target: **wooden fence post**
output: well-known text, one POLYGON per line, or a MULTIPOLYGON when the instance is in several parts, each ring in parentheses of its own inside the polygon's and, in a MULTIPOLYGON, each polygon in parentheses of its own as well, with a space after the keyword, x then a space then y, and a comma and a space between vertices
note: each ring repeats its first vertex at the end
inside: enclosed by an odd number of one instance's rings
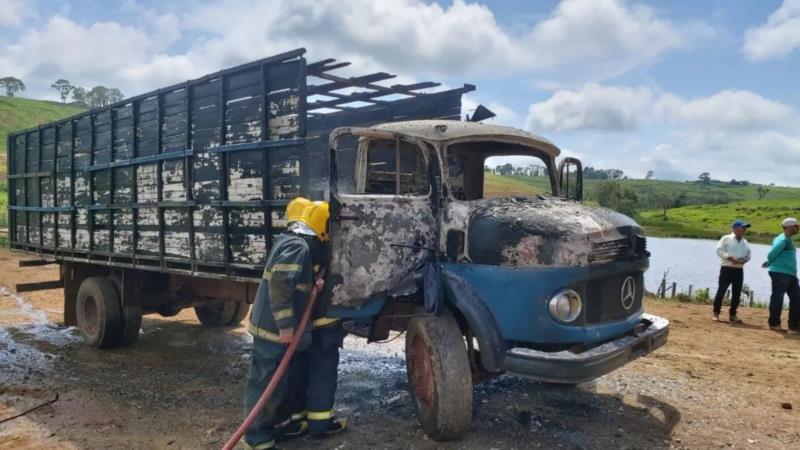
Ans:
POLYGON ((671 298, 674 298, 676 294, 677 283, 675 282, 673 282, 672 285, 672 289, 671 298))

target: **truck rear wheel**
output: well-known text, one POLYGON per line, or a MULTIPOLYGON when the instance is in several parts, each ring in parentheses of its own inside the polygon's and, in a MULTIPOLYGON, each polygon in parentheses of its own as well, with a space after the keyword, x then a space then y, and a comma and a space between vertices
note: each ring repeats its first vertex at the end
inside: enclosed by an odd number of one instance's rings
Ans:
POLYGON ((225 327, 238 325, 247 314, 249 310, 249 304, 244 302, 230 301, 217 301, 194 307, 196 316, 203 326, 212 327, 225 327))
POLYGON ((122 307, 122 323, 120 339, 117 346, 128 346, 137 340, 139 336, 143 314, 141 306, 134 306, 130 307, 122 307))
POLYGON ((78 325, 90 346, 98 348, 111 348, 119 343, 122 332, 121 311, 119 298, 116 290, 109 278, 101 277, 89 277, 82 282, 78 291, 76 305, 76 312, 78 325))
MULTIPOLYGON (((141 306, 120 306, 120 320, 121 318, 119 342, 115 346, 120 347, 128 346, 138 339, 140 331, 143 312, 141 306)), ((121 300, 123 296, 122 293, 122 281, 119 276, 113 275, 108 277, 116 289, 117 296, 121 300)), ((120 300, 120 305, 123 303, 120 300)))
POLYGON ((406 358, 409 386, 420 424, 428 435, 438 441, 458 439, 468 431, 472 416, 473 388, 469 363, 465 343, 457 322, 449 311, 445 311, 441 316, 411 318, 408 326, 406 338, 406 358))

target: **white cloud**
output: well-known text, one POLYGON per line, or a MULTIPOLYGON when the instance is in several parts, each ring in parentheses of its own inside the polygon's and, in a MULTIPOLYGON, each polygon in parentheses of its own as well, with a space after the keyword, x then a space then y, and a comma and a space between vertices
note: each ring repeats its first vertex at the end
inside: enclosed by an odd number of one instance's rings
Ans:
POLYGON ((21 24, 25 16, 29 14, 32 5, 28 5, 22 0, 0 0, 0 26, 16 26, 21 24))
POLYGON ((527 128, 534 132, 546 130, 564 131, 582 129, 623 130, 635 128, 648 113, 652 103, 652 95, 650 89, 643 87, 636 88, 628 87, 602 86, 595 83, 590 83, 577 90, 562 90, 554 93, 549 100, 531 105, 526 123, 527 128))
POLYGON ((702 171, 710 171, 716 179, 747 179, 754 182, 799 184, 794 162, 800 159, 800 131, 798 113, 790 106, 745 90, 724 90, 709 96, 687 99, 646 87, 603 86, 589 83, 579 89, 558 91, 545 101, 531 105, 526 123, 528 129, 535 132, 545 130, 557 132, 556 142, 579 136, 587 138, 578 145, 570 144, 586 155, 585 165, 620 168, 633 175, 652 169, 658 179, 693 179, 702 171), (630 138, 633 129, 637 135, 650 141, 626 145, 621 140, 630 138), (574 134, 581 130, 608 130, 616 133, 574 134), (630 156, 638 154, 638 160, 630 156))
MULTIPOLYGON (((651 8, 623 0, 566 0, 556 6, 550 14, 512 29, 501 26, 490 9, 482 4, 458 0, 446 6, 421 0, 374 1, 370 0, 219 0, 188 6, 177 4, 162 4, 157 12, 131 0, 121 6, 126 13, 125 25, 111 21, 85 24, 63 16, 54 16, 37 27, 32 27, 0 49, 0 64, 17 69, 33 89, 41 84, 40 95, 46 92, 52 77, 73 77, 72 82, 116 85, 129 95, 301 46, 309 48, 308 60, 332 57, 353 62, 348 73, 384 70, 400 73, 404 78, 451 76, 463 78, 473 74, 507 75, 524 73, 534 79, 584 83, 603 79, 654 61, 665 52, 688 44, 704 24, 674 23, 661 17, 651 8)), ((1 13, 0 20, 18 22, 16 9, 8 7, 1 13)), ((19 5, 19 0, 0 0, 0 5, 19 5)))
POLYGON ((677 122, 689 127, 724 128, 729 129, 749 129, 779 126, 795 114, 789 106, 770 100, 750 91, 744 90, 724 90, 708 97, 704 97, 690 100, 685 100, 671 94, 664 94, 654 104, 655 116, 671 122, 677 122))
POLYGON ((24 32, 17 41, 0 50, 0 65, 14 67, 19 77, 23 78, 27 85, 34 88, 34 95, 54 97, 48 90, 51 82, 58 78, 65 78, 76 84, 90 87, 97 84, 121 87, 126 94, 134 94, 146 87, 156 87, 163 82, 176 81, 176 76, 183 80, 191 71, 181 71, 179 65, 171 64, 166 67, 159 63, 166 57, 159 52, 176 39, 175 32, 168 30, 177 24, 174 16, 154 17, 149 28, 122 25, 116 22, 95 22, 87 27, 62 16, 52 16, 41 28, 31 28, 24 32))
POLYGON ((800 0, 784 0, 781 6, 769 16, 766 23, 746 31, 742 50, 747 58, 753 61, 761 61, 769 59, 778 58, 788 55, 800 46, 800 0))
POLYGON ((658 144, 651 149, 644 151, 639 159, 640 166, 645 170, 653 170, 655 179, 672 180, 681 181, 694 178, 696 175, 687 171, 695 168, 685 163, 685 150, 669 144, 658 144))
POLYGON ((630 130, 643 124, 656 123, 677 124, 687 128, 724 129, 752 129, 782 127, 797 119, 797 114, 791 107, 776 101, 767 99, 753 92, 745 90, 725 90, 706 97, 701 97, 688 100, 670 93, 659 93, 648 87, 605 86, 590 82, 578 89, 556 91, 548 100, 530 105, 526 126, 531 130, 562 131, 585 129, 614 130, 630 130))
POLYGON ((501 29, 490 10, 482 5, 457 0, 447 7, 415 0, 399 0, 388 2, 361 0, 340 1, 278 0, 267 2, 252 0, 238 0, 212 3, 186 13, 181 18, 188 29, 204 32, 212 36, 198 50, 217 61, 223 61, 222 55, 234 54, 236 59, 246 60, 274 52, 301 46, 309 48, 312 58, 336 57, 366 66, 393 70, 429 73, 462 73, 466 71, 491 70, 516 65, 523 58, 512 37, 501 29))
POLYGON ((650 61, 663 52, 683 45, 683 40, 675 25, 666 20, 658 18, 652 8, 613 0, 569 0, 560 3, 550 17, 537 25, 529 32, 525 43, 528 48, 527 56, 535 67, 548 68, 563 66, 581 67, 585 70, 599 68, 586 66, 593 64, 600 66, 612 74, 624 73, 631 68, 650 61))

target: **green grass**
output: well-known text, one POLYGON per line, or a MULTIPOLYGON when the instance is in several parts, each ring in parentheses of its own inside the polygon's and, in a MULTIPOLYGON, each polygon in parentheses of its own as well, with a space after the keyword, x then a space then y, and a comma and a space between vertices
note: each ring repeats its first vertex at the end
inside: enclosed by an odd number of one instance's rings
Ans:
POLYGON ((513 176, 503 176, 490 173, 485 173, 484 186, 484 193, 485 197, 496 197, 526 195, 533 195, 551 192, 549 178, 543 177, 513 176))
POLYGON ((54 102, 14 97, 0 96, 0 152, 3 158, 2 174, 6 173, 5 164, 7 135, 11 132, 29 128, 45 123, 61 119, 86 110, 82 107, 54 102))
MULTIPOLYGON (((620 184, 635 191, 641 205, 651 208, 640 212, 636 218, 650 236, 704 238, 716 239, 729 232, 732 221, 738 218, 749 221, 753 225, 748 234, 748 239, 752 242, 769 243, 780 231, 780 223, 786 216, 800 217, 800 188, 772 186, 765 199, 758 200, 757 186, 733 186, 727 183, 712 182, 709 186, 696 183, 658 180, 618 180, 620 184), (680 195, 691 205, 667 210, 667 220, 663 220, 663 211, 658 209, 658 197, 665 195, 674 197, 680 195)), ((534 194, 549 192, 549 182, 545 177, 505 176, 485 173, 485 194, 491 197, 534 194)), ((611 182, 606 180, 585 180, 586 203, 593 204, 592 191, 604 183, 611 182)))
POLYGON ((7 223, 7 185, 6 181, 7 171, 7 135, 12 132, 37 126, 37 125, 57 120, 85 111, 82 107, 54 102, 14 97, 0 96, 0 227, 5 227, 7 223))
MULTIPOLYGON (((707 185, 691 182, 656 180, 628 179, 624 180, 584 180, 584 188, 585 198, 592 199, 592 192, 599 186, 605 183, 618 182, 621 186, 633 189, 639 198, 639 203, 643 205, 645 209, 657 209, 659 205, 659 198, 664 195, 676 197, 682 194, 687 204, 721 204, 733 202, 758 199, 757 185, 743 186, 720 182, 713 182, 707 185)), ((485 179, 486 191, 494 196, 549 192, 549 180, 544 177, 512 176, 504 176, 486 173, 485 179)), ((800 200, 800 188, 779 186, 768 186, 769 191, 766 200, 789 199, 795 199, 800 200)))
POLYGON ((653 236, 703 238, 717 239, 722 235, 730 232, 730 226, 733 220, 740 218, 753 224, 748 232, 747 239, 752 242, 769 243, 781 231, 780 224, 783 219, 790 216, 795 217, 800 216, 800 189, 794 198, 751 200, 720 205, 695 205, 667 210, 665 221, 662 211, 646 211, 639 214, 638 221, 645 227, 647 234, 653 236))

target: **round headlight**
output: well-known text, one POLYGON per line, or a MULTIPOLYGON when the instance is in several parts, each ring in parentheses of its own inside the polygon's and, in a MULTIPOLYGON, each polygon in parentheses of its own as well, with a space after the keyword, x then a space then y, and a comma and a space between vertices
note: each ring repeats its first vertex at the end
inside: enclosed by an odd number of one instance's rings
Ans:
POLYGON ((578 318, 581 312, 582 306, 582 301, 580 295, 576 292, 572 290, 565 290, 556 294, 549 302, 548 307, 551 314, 556 320, 563 322, 571 322, 578 318))

